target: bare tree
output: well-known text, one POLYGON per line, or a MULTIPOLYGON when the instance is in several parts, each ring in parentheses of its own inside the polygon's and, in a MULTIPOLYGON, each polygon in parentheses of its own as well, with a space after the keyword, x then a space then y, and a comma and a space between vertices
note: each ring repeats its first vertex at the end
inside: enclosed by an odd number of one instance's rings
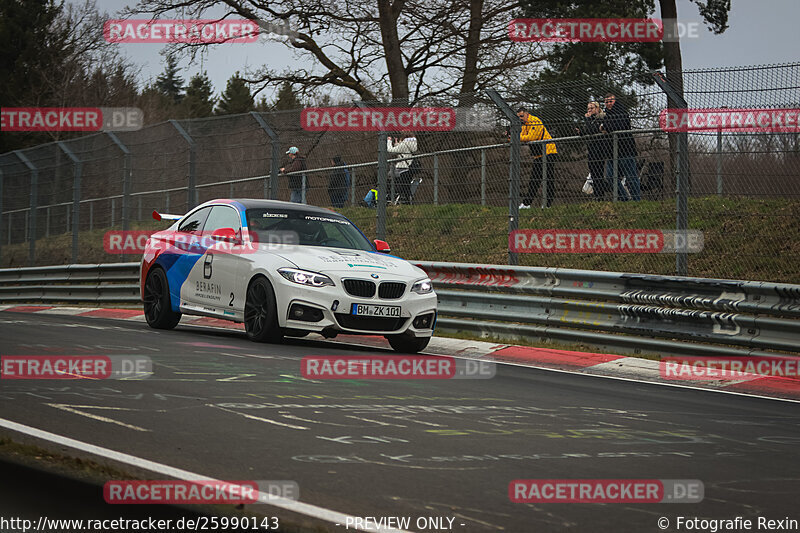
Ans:
MULTIPOLYGON (((541 48, 534 44, 512 42, 508 37, 508 24, 519 6, 518 1, 488 0, 275 0, 188 0, 177 3, 173 0, 142 0, 129 14, 159 16, 173 13, 180 8, 186 17, 205 18, 213 10, 220 18, 239 17, 263 21, 272 26, 287 26, 293 31, 287 36, 274 36, 290 50, 297 52, 298 68, 282 72, 264 66, 248 74, 248 80, 256 85, 256 92, 288 82, 305 95, 317 93, 321 90, 342 89, 365 101, 388 100, 413 104, 428 99, 472 92, 488 86, 521 85, 537 62, 545 57, 541 48), (225 13, 219 14, 219 5, 225 6, 225 13)), ((193 47, 209 45, 187 44, 180 47, 191 53, 193 47)))

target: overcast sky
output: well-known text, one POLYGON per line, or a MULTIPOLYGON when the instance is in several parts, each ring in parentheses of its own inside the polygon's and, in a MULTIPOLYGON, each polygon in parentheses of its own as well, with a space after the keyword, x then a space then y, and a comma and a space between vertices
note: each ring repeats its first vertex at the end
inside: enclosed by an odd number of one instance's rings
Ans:
MULTIPOLYGON (((800 61, 800 33, 796 27, 800 18, 800 0, 732 0, 728 31, 721 35, 714 35, 707 31, 699 16, 697 7, 688 0, 677 0, 679 21, 686 24, 687 32, 697 28, 697 37, 686 36, 681 43, 684 69, 711 68, 715 67, 783 63, 800 61)), ((224 89, 227 80, 233 73, 266 64, 279 71, 292 65, 294 53, 281 43, 262 42, 250 44, 229 44, 219 45, 207 51, 190 64, 188 59, 181 59, 182 77, 187 81, 194 74, 206 70, 217 94, 224 89)), ((163 70, 162 44, 121 44, 122 49, 129 59, 140 68, 142 81, 154 80, 163 70)), ((134 0, 98 0, 98 7, 113 15, 125 6, 134 4, 134 0)), ((77 4, 83 0, 68 0, 77 4)))

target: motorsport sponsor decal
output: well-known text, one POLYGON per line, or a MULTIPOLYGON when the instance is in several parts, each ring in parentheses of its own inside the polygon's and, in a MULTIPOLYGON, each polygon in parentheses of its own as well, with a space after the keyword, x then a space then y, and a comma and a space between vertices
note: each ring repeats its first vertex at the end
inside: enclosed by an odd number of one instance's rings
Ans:
POLYGON ((410 356, 397 355, 395 356, 306 356, 301 361, 301 376, 307 379, 489 379, 495 376, 496 371, 494 362, 483 360, 458 359, 450 357, 410 356))
POLYGON ((135 131, 141 129, 144 124, 144 114, 141 109, 133 107, 65 107, 61 108, 45 107, 30 107, 18 108, 2 107, 0 111, 0 131, 29 132, 52 131, 135 131))
POLYGON ((61 355, 57 356, 26 355, 22 356, 0 356, 0 378, 20 380, 41 379, 142 379, 152 375, 152 360, 145 356, 113 355, 61 355))
POLYGON ((587 229, 523 229, 512 231, 509 235, 509 250, 518 253, 675 253, 679 252, 696 253, 702 251, 704 242, 703 233, 698 230, 677 231, 673 230, 625 229, 607 229, 603 230, 587 229))
POLYGON ((659 115, 659 127, 666 132, 689 132, 706 131, 738 133, 800 133, 800 108, 757 109, 729 108, 712 108, 710 109, 664 109, 659 115))
POLYGON ((304 109, 301 113, 301 127, 307 131, 397 131, 401 130, 418 131, 449 131, 454 129, 456 125, 456 114, 454 108, 444 107, 385 107, 363 108, 333 107, 314 107, 304 109))
POLYGON ((699 480, 618 479, 517 479, 509 483, 508 489, 509 499, 516 503, 700 503, 704 496, 704 484, 699 480))
POLYGON ((800 358, 794 357, 710 357, 690 356, 682 357, 665 357, 660 360, 659 367, 661 377, 670 380, 713 380, 728 379, 735 380, 768 377, 778 377, 796 379, 800 379, 800 358))

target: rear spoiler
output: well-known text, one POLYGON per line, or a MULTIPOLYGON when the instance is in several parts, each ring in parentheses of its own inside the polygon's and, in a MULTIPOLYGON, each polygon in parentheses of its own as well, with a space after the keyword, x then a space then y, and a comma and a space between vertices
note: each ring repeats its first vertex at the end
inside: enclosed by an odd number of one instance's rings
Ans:
POLYGON ((184 215, 179 215, 158 213, 155 209, 152 213, 153 219, 158 221, 165 220, 176 221, 181 219, 184 215))

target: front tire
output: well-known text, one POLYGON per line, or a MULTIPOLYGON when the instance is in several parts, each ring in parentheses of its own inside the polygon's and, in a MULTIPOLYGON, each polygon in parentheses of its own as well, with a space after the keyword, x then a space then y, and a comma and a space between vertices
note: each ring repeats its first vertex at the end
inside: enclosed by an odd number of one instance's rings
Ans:
POLYGON ((149 326, 155 329, 173 329, 179 322, 181 318, 181 314, 173 311, 172 309, 168 283, 165 272, 161 268, 153 267, 147 275, 144 288, 143 304, 146 320, 149 326))
POLYGON ((414 354, 418 353, 426 347, 430 341, 430 337, 417 337, 407 334, 396 335, 386 336, 387 339, 391 347, 396 351, 401 353, 414 354))
POLYGON ((244 315, 245 330, 249 339, 256 342, 279 342, 283 336, 277 321, 277 307, 273 287, 265 277, 256 277, 248 287, 246 297, 244 315))

